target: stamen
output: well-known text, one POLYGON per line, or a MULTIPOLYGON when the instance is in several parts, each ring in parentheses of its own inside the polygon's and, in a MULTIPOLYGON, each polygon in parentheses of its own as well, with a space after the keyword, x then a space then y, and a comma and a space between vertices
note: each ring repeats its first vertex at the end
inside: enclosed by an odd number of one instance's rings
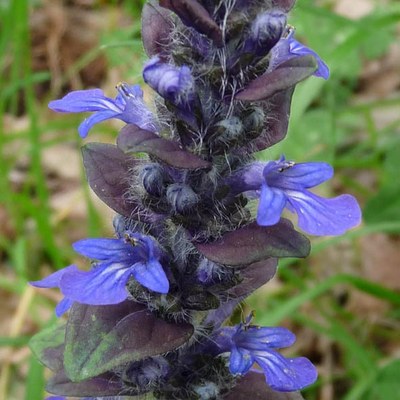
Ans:
POLYGON ((282 36, 282 38, 288 39, 292 38, 295 32, 295 27, 289 24, 288 24, 282 36))
POLYGON ((116 86, 117 91, 125 98, 133 98, 134 96, 128 84, 124 82, 119 82, 116 86))

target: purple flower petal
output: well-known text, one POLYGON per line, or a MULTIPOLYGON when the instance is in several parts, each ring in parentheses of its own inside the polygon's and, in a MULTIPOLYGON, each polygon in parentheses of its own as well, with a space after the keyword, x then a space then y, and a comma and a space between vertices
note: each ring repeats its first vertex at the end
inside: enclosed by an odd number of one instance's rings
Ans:
POLYGON ((267 163, 261 162, 255 162, 244 168, 239 170, 229 177, 228 178, 225 183, 230 186, 232 195, 237 195, 237 194, 249 191, 258 191, 264 181, 263 170, 267 163))
MULTIPOLYGON (((39 288, 52 288, 60 286, 60 282, 64 274, 79 270, 75 265, 71 265, 58 271, 54 273, 39 281, 28 282, 32 285, 39 288)), ((55 311, 57 317, 59 317, 67 311, 72 306, 73 302, 71 299, 64 297, 57 305, 55 311)))
POLYGON ((268 69, 273 70, 277 68, 281 64, 285 62, 290 59, 297 57, 302 57, 308 55, 312 55, 316 59, 318 67, 313 75, 325 79, 329 79, 329 69, 323 60, 319 57, 317 53, 302 44, 293 38, 294 34, 294 28, 290 28, 286 35, 286 37, 282 37, 278 42, 272 49, 272 55, 268 69))
POLYGON ((247 349, 241 348, 234 346, 231 351, 229 363, 229 369, 232 374, 240 374, 242 375, 249 371, 254 362, 254 359, 251 354, 247 349))
POLYGON ((102 111, 94 114, 87 118, 79 125, 78 130, 80 137, 85 138, 86 138, 89 132, 89 131, 94 125, 109 119, 116 118, 118 118, 121 114, 122 113, 117 113, 113 111, 102 111))
POLYGON ((163 269, 161 265, 157 260, 151 260, 146 263, 138 263, 132 266, 132 273, 135 279, 145 287, 155 292, 166 294, 169 290, 169 282, 163 269))
POLYGON ((57 305, 55 309, 56 316, 59 317, 60 317, 66 312, 70 309, 74 301, 66 297, 64 297, 57 305))
POLYGON ((287 359, 272 349, 279 347, 287 347, 294 343, 296 336, 285 328, 261 327, 249 325, 252 317, 251 313, 244 323, 240 324, 236 327, 224 327, 216 331, 207 350, 215 355, 223 353, 230 352, 230 363, 229 368, 232 374, 244 374, 249 370, 254 362, 258 364, 262 369, 266 378, 267 384, 272 388, 279 391, 295 391, 313 383, 317 377, 317 373, 315 368, 308 359, 302 358, 287 359))
POLYGON ((89 258, 101 261, 112 260, 116 260, 121 261, 121 256, 123 260, 124 258, 129 259, 133 252, 134 247, 131 244, 127 243, 120 239, 106 238, 92 238, 84 239, 74 243, 73 246, 74 250, 78 253, 89 258))
POLYGON ((318 56, 318 54, 309 48, 303 45, 295 39, 289 39, 289 49, 290 53, 296 55, 300 56, 309 54, 314 56, 317 60, 318 68, 315 72, 314 75, 322 78, 326 80, 329 78, 330 72, 328 67, 324 61, 318 56))
POLYGON ((263 370, 268 384, 271 388, 280 391, 293 391, 300 390, 314 383, 317 378, 317 373, 316 369, 310 361, 303 357, 288 359, 285 358, 278 353, 273 351, 266 352, 260 352, 254 353, 254 358, 263 370))
POLYGON ((82 90, 74 91, 69 93, 61 99, 51 101, 48 106, 52 110, 58 112, 70 113, 81 112, 110 111, 114 111, 116 114, 123 111, 116 105, 114 100, 105 96, 102 90, 98 89, 91 89, 89 90, 82 90))
POLYGON ((361 220, 361 213, 360 208, 355 198, 349 195, 344 195, 331 199, 325 199, 313 194, 307 190, 324 182, 333 176, 333 168, 327 163, 319 162, 301 163, 297 164, 292 161, 287 161, 283 156, 277 161, 272 161, 265 163, 255 163, 229 177, 226 182, 231 188, 232 196, 243 192, 260 198, 257 214, 257 223, 261 226, 273 226, 278 222, 285 207, 298 214, 300 228, 306 232, 315 235, 338 235, 359 224, 361 220))
POLYGON ((333 174, 333 169, 329 164, 321 162, 314 162, 300 163, 286 162, 283 158, 280 161, 267 163, 263 172, 264 177, 270 186, 275 186, 284 189, 291 189, 310 188, 318 185, 332 178, 333 174))
POLYGON ((257 223, 261 226, 269 226, 274 225, 279 222, 282 212, 287 202, 287 198, 285 194, 282 190, 267 186, 265 183, 261 186, 260 200, 257 212, 257 223))
POLYGON ((109 239, 105 238, 95 239, 87 239, 79 241, 74 244, 74 249, 81 254, 93 259, 101 261, 90 272, 75 270, 70 274, 63 274, 60 284, 61 291, 69 298, 80 303, 95 305, 116 304, 127 298, 126 284, 130 276, 134 276, 139 283, 151 290, 162 293, 168 293, 169 283, 163 268, 159 262, 162 253, 156 241, 149 236, 127 230, 121 233, 121 239, 109 239))
POLYGON ((143 128, 154 132, 159 129, 152 113, 148 110, 143 101, 143 93, 139 85, 130 86, 124 83, 122 83, 117 86, 119 93, 115 99, 104 96, 103 90, 95 89, 74 91, 68 94, 61 99, 49 102, 49 108, 55 111, 60 112, 72 113, 79 112, 96 112, 80 124, 78 129, 80 136, 84 138, 88 135, 89 130, 96 124, 111 118, 117 118, 127 123, 133 123, 143 128))
POLYGON ((350 195, 343 195, 329 199, 322 198, 308 191, 287 191, 288 201, 298 215, 298 224, 301 229, 310 234, 317 235, 339 235, 356 226, 361 222, 361 210, 355 198, 350 195))
POLYGON ((281 348, 291 346, 295 342, 296 338, 294 334, 286 328, 280 327, 251 327, 246 329, 241 335, 239 332, 239 338, 235 341, 239 345, 245 347, 250 350, 262 350, 267 346, 271 348, 281 348))
POLYGON ((127 298, 128 293, 126 289, 126 284, 131 274, 132 276, 132 270, 124 266, 126 265, 115 263, 104 263, 95 267, 91 270, 87 272, 78 270, 65 273, 62 278, 60 284, 60 289, 65 296, 74 301, 85 304, 97 305, 116 304, 121 302, 127 298))
POLYGON ((29 282, 29 284, 35 287, 42 288, 50 288, 59 287, 59 283, 62 277, 66 272, 76 270, 76 266, 75 265, 71 265, 55 272, 41 280, 37 281, 33 281, 29 282))

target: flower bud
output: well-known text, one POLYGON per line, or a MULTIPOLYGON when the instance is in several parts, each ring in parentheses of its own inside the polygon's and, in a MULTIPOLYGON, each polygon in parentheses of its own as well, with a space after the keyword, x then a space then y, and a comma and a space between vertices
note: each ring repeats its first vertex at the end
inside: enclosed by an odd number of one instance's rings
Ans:
POLYGON ((169 371, 169 363, 164 357, 160 356, 152 357, 136 362, 132 363, 125 371, 123 375, 124 381, 131 385, 144 389, 150 387, 156 387, 160 380, 166 377, 169 371))
POLYGON ((210 400, 215 399, 219 397, 220 391, 217 385, 213 382, 209 381, 205 381, 203 384, 199 385, 193 387, 194 392, 199 395, 200 399, 205 400, 210 400))
POLYGON ((199 282, 206 286, 212 285, 221 281, 221 277, 223 273, 220 266, 211 261, 204 257, 200 262, 198 268, 196 272, 197 278, 199 282))
POLYGON ((171 185, 167 189, 167 199, 173 208, 175 212, 183 213, 192 209, 199 201, 199 196, 195 193, 191 187, 185 184, 180 183, 176 183, 171 185))
POLYGON ((147 192, 151 195, 158 197, 163 193, 164 189, 164 173, 163 169, 161 165, 157 163, 150 163, 145 165, 144 165, 139 174, 139 179, 147 192))
POLYGON ((230 117, 232 118, 222 120, 216 124, 220 132, 221 130, 220 140, 225 141, 232 142, 230 141, 236 140, 242 135, 243 131, 243 125, 241 121, 238 117, 230 117))
POLYGON ((269 53, 269 52, 279 40, 281 37, 286 25, 286 14, 279 10, 265 12, 257 17, 253 22, 250 29, 249 35, 244 43, 242 53, 251 53, 259 57, 262 57, 269 53))
POLYGON ((253 139, 261 135, 264 129, 266 117, 264 110, 260 107, 255 107, 249 109, 245 111, 243 118, 243 122, 244 130, 246 134, 246 139, 248 140, 253 139))
POLYGON ((194 87, 194 81, 189 67, 185 66, 177 67, 173 65, 161 62, 160 58, 154 57, 146 63, 144 67, 143 74, 144 81, 156 91, 165 99, 169 101, 179 108, 187 110, 193 108, 195 96, 194 87))

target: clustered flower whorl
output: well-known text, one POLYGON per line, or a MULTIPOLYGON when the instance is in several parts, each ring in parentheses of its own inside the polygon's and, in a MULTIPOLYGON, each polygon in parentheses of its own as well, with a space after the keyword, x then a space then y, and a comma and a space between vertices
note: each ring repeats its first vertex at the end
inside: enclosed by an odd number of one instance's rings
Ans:
POLYGON ((65 297, 55 310, 58 316, 70 310, 67 323, 39 334, 32 342, 33 351, 54 373, 46 389, 61 399, 65 396, 123 399, 151 393, 157 399, 197 400, 262 398, 273 400, 302 398, 297 392, 283 397, 282 392, 295 392, 313 383, 317 376, 315 367, 305 357, 285 358, 275 350, 292 345, 296 337, 285 328, 252 326, 252 314, 236 327, 223 325, 240 302, 274 276, 278 259, 284 257, 307 257, 310 248, 308 239, 293 228, 293 224, 280 216, 285 208, 297 214, 299 228, 313 235, 339 235, 360 222, 360 209, 350 194, 326 200, 307 190, 331 178, 333 171, 327 163, 297 163, 284 159, 262 163, 254 161, 254 153, 267 148, 282 140, 286 136, 292 94, 297 83, 312 75, 327 79, 330 71, 317 54, 294 39, 294 28, 287 25, 287 13, 295 2, 290 0, 161 0, 148 2, 143 9, 142 28, 144 48, 150 59, 143 68, 143 79, 157 94, 154 115, 145 105, 141 88, 123 83, 117 86, 118 94, 115 99, 107 98, 100 89, 73 92, 49 104, 57 112, 95 112, 79 126, 80 135, 85 138, 93 125, 110 118, 118 118, 127 124, 119 133, 116 145, 91 143, 83 146, 83 159, 89 184, 99 197, 117 213, 114 222, 116 238, 85 239, 74 244, 74 250, 93 261, 90 271, 82 271, 72 265, 32 284, 38 287, 59 287, 65 297), (252 215, 247 205, 252 198, 259 198, 257 216, 252 215), (135 157, 135 153, 145 153, 148 157, 135 157))

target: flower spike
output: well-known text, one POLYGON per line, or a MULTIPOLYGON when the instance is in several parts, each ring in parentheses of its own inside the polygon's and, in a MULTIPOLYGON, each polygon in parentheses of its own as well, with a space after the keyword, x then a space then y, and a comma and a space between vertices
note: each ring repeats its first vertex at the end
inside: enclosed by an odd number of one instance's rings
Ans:
POLYGON ((71 308, 66 322, 39 335, 32 346, 40 361, 55 373, 46 388, 53 395, 48 400, 156 397, 161 399, 302 400, 298 391, 315 382, 317 375, 316 368, 305 357, 285 358, 278 351, 295 343, 295 335, 283 327, 262 327, 252 324, 252 313, 239 325, 227 326, 236 307, 274 276, 279 260, 286 257, 308 257, 311 241, 281 214, 286 210, 297 213, 298 227, 312 235, 338 235, 357 225, 361 219, 360 209, 354 197, 346 195, 326 199, 311 192, 313 188, 333 177, 333 168, 325 162, 296 163, 281 157, 278 161, 256 162, 256 152, 269 148, 285 138, 288 128, 292 96, 298 83, 313 75, 325 79, 329 77, 329 68, 316 53, 294 39, 294 29, 287 25, 288 15, 296 0, 147 0, 142 13, 142 44, 150 59, 144 64, 142 73, 145 83, 156 92, 153 114, 145 105, 141 88, 137 85, 118 84, 116 98, 109 98, 99 89, 75 91, 48 105, 55 111, 68 113, 86 112, 93 113, 79 125, 79 134, 85 138, 94 124, 115 117, 125 123, 116 138, 116 144, 88 143, 82 148, 83 160, 89 185, 104 203, 118 213, 113 221, 116 238, 91 238, 78 241, 73 246, 75 251, 90 260, 91 266, 85 272, 73 264, 31 285, 42 288, 58 287, 65 298, 55 308, 58 317, 71 308), (258 200, 257 214, 253 213, 251 198, 258 200))

